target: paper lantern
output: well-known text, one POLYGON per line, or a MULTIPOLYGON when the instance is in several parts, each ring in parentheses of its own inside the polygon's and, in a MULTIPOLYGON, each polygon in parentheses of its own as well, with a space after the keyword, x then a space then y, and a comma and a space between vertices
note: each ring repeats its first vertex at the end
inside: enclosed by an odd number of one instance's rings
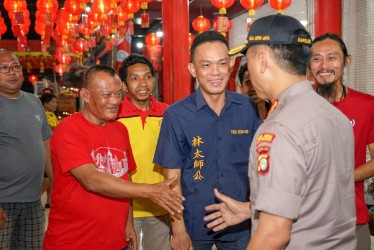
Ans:
POLYGON ((206 18, 204 16, 200 15, 195 19, 194 20, 192 24, 193 28, 198 32, 201 33, 205 31, 209 30, 210 26, 210 21, 206 18))
POLYGON ((126 0, 128 1, 123 1, 121 2, 121 6, 125 12, 127 12, 129 14, 129 18, 132 19, 134 18, 134 13, 138 12, 140 9, 140 2, 139 4, 138 0, 126 0))
POLYGON ((191 33, 189 33, 189 38, 188 36, 189 42, 188 41, 190 47, 191 45, 192 47, 193 40, 194 42, 195 36, 191 33))
POLYGON ((61 77, 62 75, 66 70, 67 69, 66 65, 60 64, 56 65, 54 68, 55 72, 57 72, 61 77))
POLYGON ((262 6, 264 2, 264 0, 240 0, 240 3, 246 10, 247 8, 249 16, 254 16, 255 14, 255 9, 256 9, 262 6))
POLYGON ((38 82, 38 77, 35 75, 30 75, 28 79, 30 83, 31 82, 33 85, 37 80, 38 82))
POLYGON ((160 39, 155 33, 151 33, 147 35, 146 34, 145 41, 146 44, 152 46, 161 44, 160 43, 160 39))
POLYGON ((74 43, 74 48, 78 50, 80 52, 86 51, 85 50, 87 46, 87 41, 81 38, 78 38, 74 43))
POLYGON ((224 15, 226 14, 226 8, 227 8, 231 7, 234 3, 236 1, 232 0, 211 0, 212 5, 217 8, 219 9, 219 14, 224 15))
POLYGON ((292 1, 293 0, 269 0, 269 3, 270 7, 274 9, 279 13, 283 14, 283 10, 290 6, 290 5, 292 1))

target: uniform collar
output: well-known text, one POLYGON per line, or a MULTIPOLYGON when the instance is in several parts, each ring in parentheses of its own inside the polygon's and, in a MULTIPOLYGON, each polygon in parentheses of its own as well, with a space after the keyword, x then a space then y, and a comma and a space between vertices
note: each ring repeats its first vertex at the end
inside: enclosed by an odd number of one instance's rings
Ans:
POLYGON ((280 103, 281 103, 286 99, 292 96, 298 95, 298 94, 312 90, 313 90, 313 88, 310 82, 311 81, 305 80, 294 84, 282 92, 277 98, 279 102, 280 103))

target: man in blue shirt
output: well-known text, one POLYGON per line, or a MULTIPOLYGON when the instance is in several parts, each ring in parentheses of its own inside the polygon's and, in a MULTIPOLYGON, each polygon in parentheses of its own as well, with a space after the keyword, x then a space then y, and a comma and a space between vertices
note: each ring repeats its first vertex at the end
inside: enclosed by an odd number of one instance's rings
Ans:
POLYGON ((217 202, 212 189, 217 188, 224 193, 241 201, 248 201, 249 194, 248 169, 249 147, 255 132, 261 121, 258 116, 256 105, 249 97, 227 91, 226 88, 234 61, 228 54, 228 46, 226 38, 216 31, 207 31, 197 36, 191 47, 191 62, 188 67, 192 76, 197 78, 200 88, 194 93, 182 100, 170 106, 165 113, 155 154, 154 162, 164 167, 164 175, 168 178, 177 175, 180 181, 174 188, 185 196, 184 213, 171 217, 173 237, 171 243, 172 249, 211 249, 214 244, 219 249, 245 249, 249 240, 249 222, 245 221, 218 233, 215 233, 206 227, 203 218, 206 214, 204 207, 209 204, 217 202))

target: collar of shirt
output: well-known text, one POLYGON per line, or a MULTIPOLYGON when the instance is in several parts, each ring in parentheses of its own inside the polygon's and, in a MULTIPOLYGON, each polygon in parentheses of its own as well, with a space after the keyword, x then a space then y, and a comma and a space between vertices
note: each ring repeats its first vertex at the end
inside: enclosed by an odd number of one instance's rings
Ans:
POLYGON ((312 90, 313 90, 313 88, 310 82, 311 81, 305 80, 300 82, 299 82, 292 85, 286 89, 277 97, 278 101, 278 107, 279 107, 283 106, 287 99, 292 96, 298 95, 298 94, 312 90))
POLYGON ((128 94, 126 94, 124 98, 124 100, 121 105, 123 106, 121 107, 131 113, 137 114, 141 114, 145 113, 149 114, 151 112, 155 109, 156 100, 154 96, 150 96, 150 98, 151 106, 149 110, 144 111, 138 108, 133 104, 130 101, 130 95, 128 94))
MULTIPOLYGON (((223 109, 228 109, 231 105, 232 103, 241 104, 241 102, 232 92, 225 90, 225 97, 226 99, 225 104, 223 109)), ((196 106, 197 112, 205 106, 209 106, 203 96, 200 88, 199 87, 196 91, 196 106)))

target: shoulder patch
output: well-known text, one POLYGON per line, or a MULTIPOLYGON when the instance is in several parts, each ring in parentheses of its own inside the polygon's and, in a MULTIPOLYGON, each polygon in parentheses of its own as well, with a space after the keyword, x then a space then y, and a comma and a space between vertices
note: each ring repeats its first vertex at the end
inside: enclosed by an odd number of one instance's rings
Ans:
POLYGON ((270 157, 269 155, 270 147, 266 146, 264 146, 257 148, 256 151, 258 155, 258 159, 257 157, 258 163, 257 170, 258 174, 264 176, 268 174, 270 170, 270 157))
POLYGON ((276 136, 274 135, 276 134, 268 133, 263 133, 259 135, 257 139, 256 144, 257 145, 262 142, 265 142, 272 143, 272 142, 276 136))

